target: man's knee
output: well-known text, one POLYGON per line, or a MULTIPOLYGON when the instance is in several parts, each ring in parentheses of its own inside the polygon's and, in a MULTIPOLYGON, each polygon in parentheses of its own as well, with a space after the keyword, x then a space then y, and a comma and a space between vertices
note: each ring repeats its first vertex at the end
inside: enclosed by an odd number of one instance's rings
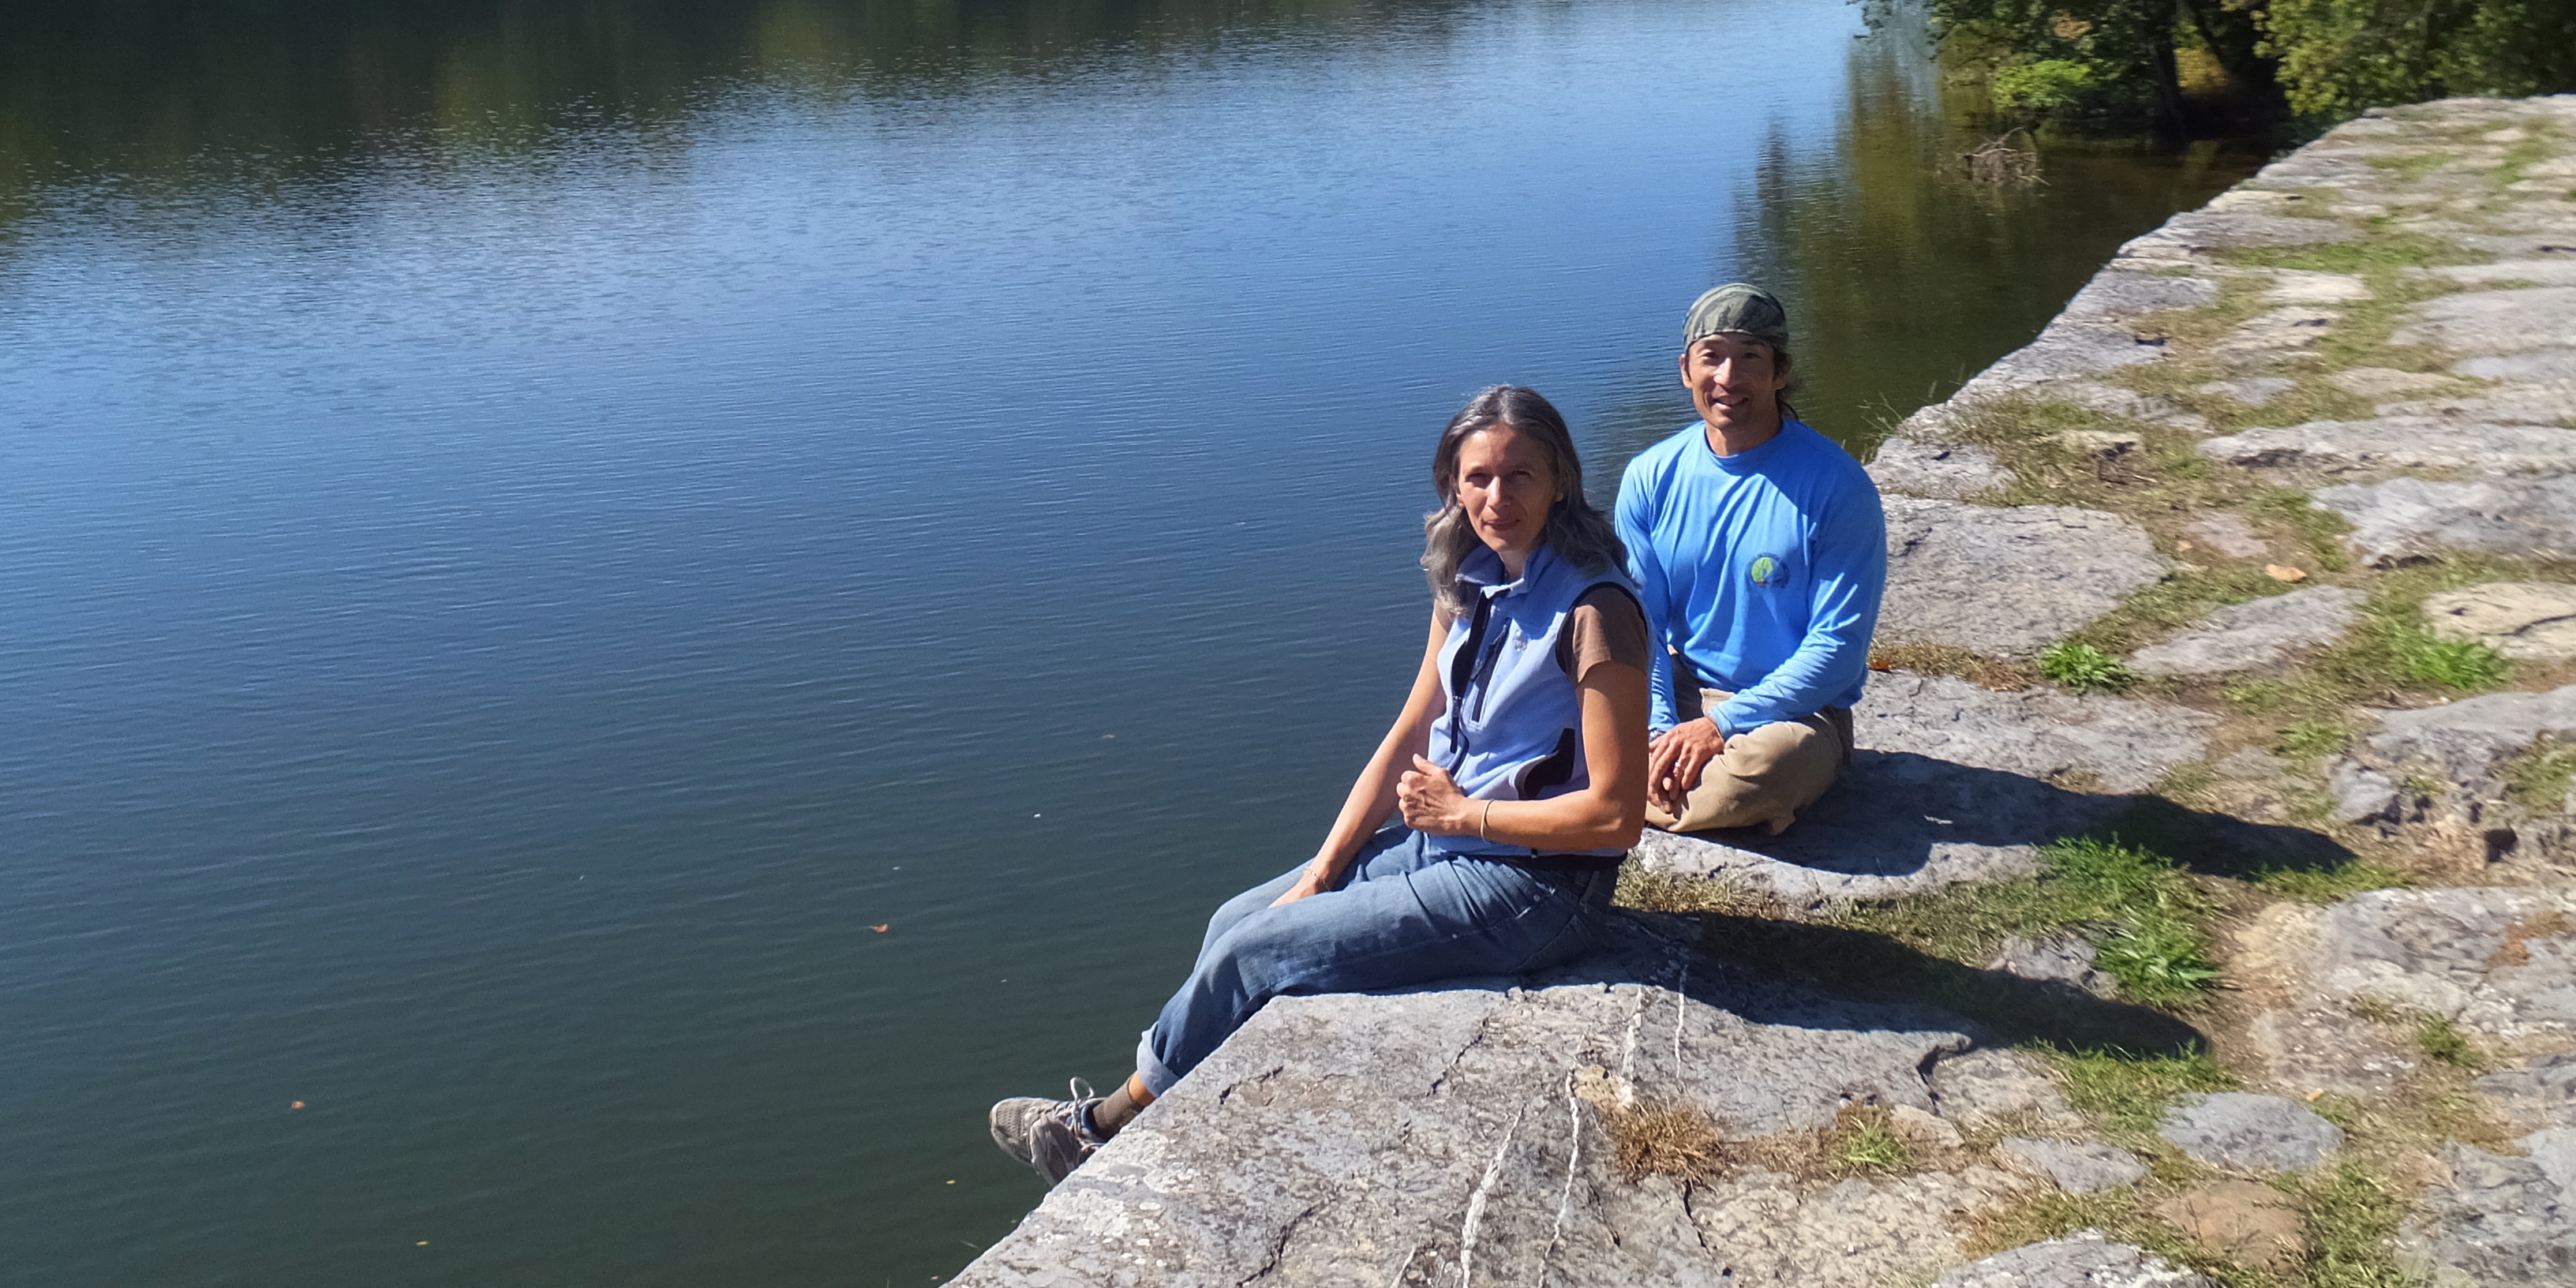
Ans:
POLYGON ((1835 730, 1820 717, 1764 724, 1729 739, 1711 769, 1735 778, 1755 782, 1767 782, 1785 775, 1806 776, 1821 772, 1830 777, 1838 771, 1844 754, 1835 730))
POLYGON ((1705 767, 1700 785, 1689 794, 1684 812, 1677 818, 1650 810, 1649 821, 1675 831, 1766 826, 1777 833, 1831 786, 1845 762, 1846 752, 1837 726, 1822 715, 1802 720, 1767 724, 1729 738, 1725 750, 1705 767))

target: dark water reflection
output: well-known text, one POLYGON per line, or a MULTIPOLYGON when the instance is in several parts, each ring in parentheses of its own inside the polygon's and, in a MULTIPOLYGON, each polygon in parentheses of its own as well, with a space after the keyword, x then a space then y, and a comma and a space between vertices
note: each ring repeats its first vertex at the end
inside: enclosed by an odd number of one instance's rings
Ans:
POLYGON ((2028 337, 2116 244, 2241 174, 2243 156, 2061 149, 2043 189, 1997 195, 1942 171, 1970 140, 1903 25, 1872 36, 1840 0, 1268 6, 821 3, 186 4, 0 5, 0 751, 0 1278, 34 1284, 923 1283, 956 1269, 1038 1196, 982 1139, 982 1104, 1077 1074, 1113 1079, 1219 897, 1303 858, 1402 690, 1425 609, 1413 560, 1428 439, 1467 391, 1501 378, 1538 385, 1569 410, 1606 493, 1626 456, 1686 416, 1669 357, 1680 308, 1708 282, 1752 275, 1790 297, 1816 422, 1854 441, 2028 337))

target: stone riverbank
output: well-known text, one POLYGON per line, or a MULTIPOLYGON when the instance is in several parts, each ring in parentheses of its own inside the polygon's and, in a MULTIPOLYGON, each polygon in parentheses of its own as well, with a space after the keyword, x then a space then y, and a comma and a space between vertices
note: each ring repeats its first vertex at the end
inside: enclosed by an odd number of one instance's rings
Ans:
POLYGON ((1871 465, 1889 501, 1891 586, 1853 773, 1783 837, 1649 835, 1624 876, 1624 914, 1596 958, 1540 979, 1459 981, 1402 994, 1278 1001, 953 1282, 966 1285, 1723 1284, 2014 1286, 2576 1283, 2576 475, 2576 98, 2428 103, 2354 120, 2124 248, 2037 340, 1906 422, 1871 465))

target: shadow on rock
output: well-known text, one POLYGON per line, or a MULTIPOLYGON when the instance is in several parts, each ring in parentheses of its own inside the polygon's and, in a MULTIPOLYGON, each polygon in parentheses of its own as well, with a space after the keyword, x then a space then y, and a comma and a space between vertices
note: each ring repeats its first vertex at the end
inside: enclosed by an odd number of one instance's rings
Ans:
POLYGON ((1609 921, 1598 950, 1566 966, 1522 979, 1448 980, 1420 990, 1636 984, 1673 990, 1756 1023, 1815 1029, 1964 1028, 1981 1047, 2043 1043, 2069 1050, 2110 1049, 2136 1056, 2178 1055, 2207 1048, 2207 1036, 2189 1023, 2157 1010, 2095 996, 2071 984, 1982 969, 1921 952, 1880 933, 1759 917, 1712 913, 1639 913, 1623 909, 1609 921))
POLYGON ((1860 751, 1850 771, 1789 830, 1775 838, 1756 829, 1709 831, 1678 837, 1654 833, 1642 846, 1656 866, 1679 873, 1755 875, 1785 896, 1879 897, 1903 891, 1841 878, 1928 878, 1903 886, 1927 888, 1960 880, 1986 880, 2030 871, 2033 847, 2073 835, 2111 835, 2167 854, 2195 872, 2239 876, 2266 868, 2323 869, 2353 857, 2338 841, 2303 828, 2254 823, 2221 814, 2196 811, 2156 795, 2090 793, 2081 782, 2059 783, 1910 752, 1860 751))
POLYGON ((1703 914, 1689 918, 1700 923, 1699 953, 1715 962, 1804 984, 1823 992, 1875 1003, 1926 1007, 1960 1016, 1973 1024, 1983 1045, 2016 1045, 2039 1042, 2067 1049, 2115 1049, 2136 1055, 2177 1055, 2207 1047, 2206 1036, 2185 1021, 2143 1006, 2105 999, 2063 981, 2026 979, 2001 970, 1981 969, 1921 952, 1884 935, 1852 929, 1724 914, 1703 914))

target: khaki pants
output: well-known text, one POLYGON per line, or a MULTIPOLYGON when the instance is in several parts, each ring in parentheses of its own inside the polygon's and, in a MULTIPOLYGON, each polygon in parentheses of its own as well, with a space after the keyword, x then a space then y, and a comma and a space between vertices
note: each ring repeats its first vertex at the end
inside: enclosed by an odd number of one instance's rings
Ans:
MULTIPOLYGON (((1774 836, 1787 828, 1806 807, 1823 795, 1849 763, 1852 733, 1849 709, 1828 708, 1804 719, 1762 725, 1729 738, 1720 754, 1703 768, 1700 784, 1687 797, 1679 819, 1649 802, 1644 819, 1653 826, 1673 832, 1764 826, 1774 836)), ((1732 694, 1719 690, 1700 690, 1703 711, 1727 700, 1732 694)), ((1694 719, 1701 713, 1684 707, 1683 718, 1694 719)))

